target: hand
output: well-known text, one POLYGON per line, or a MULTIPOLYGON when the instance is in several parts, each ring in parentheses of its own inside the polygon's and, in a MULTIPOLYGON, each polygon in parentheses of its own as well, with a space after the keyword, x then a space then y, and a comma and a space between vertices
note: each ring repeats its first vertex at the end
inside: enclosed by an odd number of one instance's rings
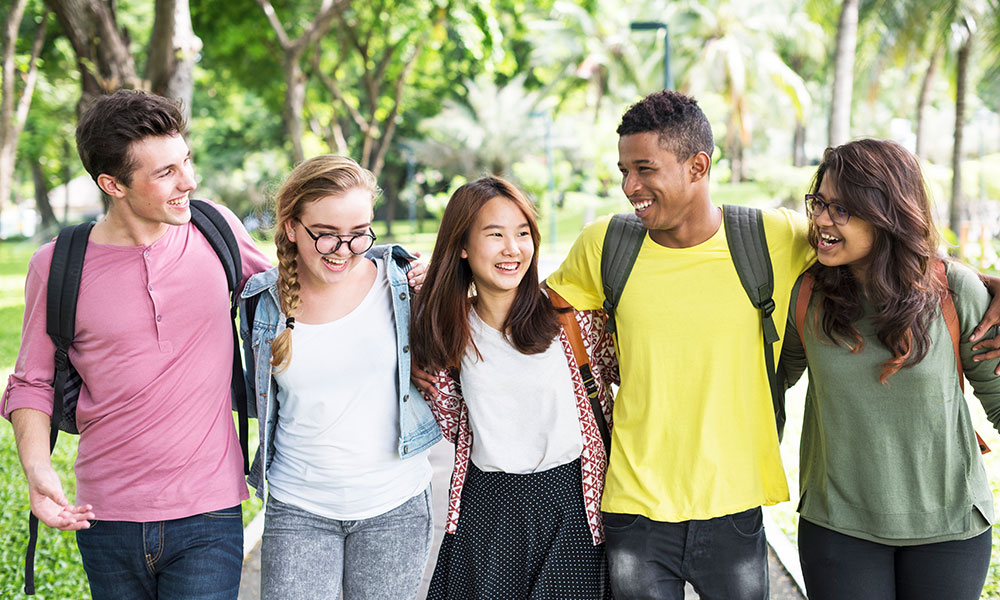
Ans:
MULTIPOLYGON (((970 342, 975 342, 984 336, 990 328, 1000 325, 1000 277, 990 276, 980 274, 980 278, 989 290, 992 296, 991 304, 970 337, 970 342)), ((973 352, 981 352, 973 356, 973 360, 978 362, 1000 358, 1000 336, 991 339, 979 341, 972 348, 973 352)), ((1000 376, 1000 363, 993 372, 1000 376)))
POLYGON ((436 394, 436 380, 435 376, 411 363, 411 379, 415 386, 422 392, 427 395, 432 395, 436 394))
MULTIPOLYGON (((417 293, 421 291, 427 272, 427 265, 415 259, 410 261, 411 267, 407 274, 409 286, 417 293)), ((419 258, 421 254, 420 252, 414 252, 414 257, 419 258)))
POLYGON ((51 466, 47 465, 33 470, 28 477, 30 507, 32 511, 40 521, 51 528, 66 531, 73 531, 90 528, 90 519, 96 518, 91 505, 76 506, 70 504, 64 494, 57 474, 51 466))

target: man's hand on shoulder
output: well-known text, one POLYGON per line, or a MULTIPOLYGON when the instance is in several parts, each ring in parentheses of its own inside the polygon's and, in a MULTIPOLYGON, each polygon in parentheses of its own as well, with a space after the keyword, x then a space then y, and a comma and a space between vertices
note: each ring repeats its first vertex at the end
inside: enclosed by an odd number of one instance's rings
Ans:
POLYGON ((410 261, 411 269, 407 272, 408 282, 414 292, 420 292, 425 279, 428 268, 426 264, 416 259, 420 257, 421 252, 414 252, 413 254, 416 258, 410 261))
MULTIPOLYGON (((970 337, 970 342, 975 342, 984 336, 990 328, 1000 325, 1000 277, 990 276, 979 274, 980 278, 991 293, 992 297, 991 303, 980 322, 975 329, 970 337)), ((972 347, 973 352, 980 352, 974 355, 973 360, 978 362, 1000 358, 1000 335, 991 339, 981 340, 972 347)), ((1000 376, 1000 363, 993 372, 1000 376)))

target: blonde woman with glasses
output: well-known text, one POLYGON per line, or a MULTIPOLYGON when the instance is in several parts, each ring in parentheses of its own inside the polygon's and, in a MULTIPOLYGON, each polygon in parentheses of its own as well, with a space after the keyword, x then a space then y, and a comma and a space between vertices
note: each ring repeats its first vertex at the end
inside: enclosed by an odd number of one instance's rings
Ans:
POLYGON ((242 296, 243 332, 250 386, 255 392, 261 442, 248 480, 262 500, 267 489, 265 525, 262 542, 261 593, 263 598, 327 598, 396 600, 415 597, 428 556, 432 531, 429 488, 432 472, 425 451, 441 437, 430 410, 410 384, 408 327, 410 291, 406 272, 412 257, 397 245, 372 247, 376 238, 372 230, 373 204, 379 191, 373 175, 348 158, 326 154, 306 161, 295 168, 277 194, 275 241, 279 265, 250 279, 242 296))

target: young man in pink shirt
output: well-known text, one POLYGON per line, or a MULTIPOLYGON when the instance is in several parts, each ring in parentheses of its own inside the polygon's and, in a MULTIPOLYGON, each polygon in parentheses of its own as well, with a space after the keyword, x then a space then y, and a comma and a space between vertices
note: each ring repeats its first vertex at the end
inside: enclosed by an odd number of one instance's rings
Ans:
MULTIPOLYGON (((241 451, 233 425, 230 385, 233 346, 226 275, 208 241, 190 222, 189 196, 196 186, 190 151, 183 135, 185 124, 175 103, 143 92, 123 91, 98 99, 79 120, 76 143, 85 168, 111 200, 106 216, 92 228, 84 263, 76 317, 76 335, 68 356, 84 380, 78 403, 79 449, 76 463, 77 497, 71 504, 49 459, 48 437, 53 400, 54 345, 45 331, 47 279, 54 243, 40 247, 29 263, 22 342, 15 369, 4 394, 2 412, 13 424, 33 513, 49 527, 77 532, 78 545, 94 598, 237 598, 242 560, 242 526, 240 502, 249 496, 243 476, 241 451)), ((244 279, 271 266, 231 210, 216 206, 228 221, 239 244, 244 279)))

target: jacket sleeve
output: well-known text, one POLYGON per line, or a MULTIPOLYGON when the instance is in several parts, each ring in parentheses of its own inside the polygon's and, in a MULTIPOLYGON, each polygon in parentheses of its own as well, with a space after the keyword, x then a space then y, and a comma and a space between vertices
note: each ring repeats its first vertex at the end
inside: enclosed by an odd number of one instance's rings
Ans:
POLYGON ((429 405, 444 438, 454 444, 457 439, 463 399, 462 399, 460 386, 445 368, 434 374, 435 384, 433 393, 422 389, 422 394, 429 405))

